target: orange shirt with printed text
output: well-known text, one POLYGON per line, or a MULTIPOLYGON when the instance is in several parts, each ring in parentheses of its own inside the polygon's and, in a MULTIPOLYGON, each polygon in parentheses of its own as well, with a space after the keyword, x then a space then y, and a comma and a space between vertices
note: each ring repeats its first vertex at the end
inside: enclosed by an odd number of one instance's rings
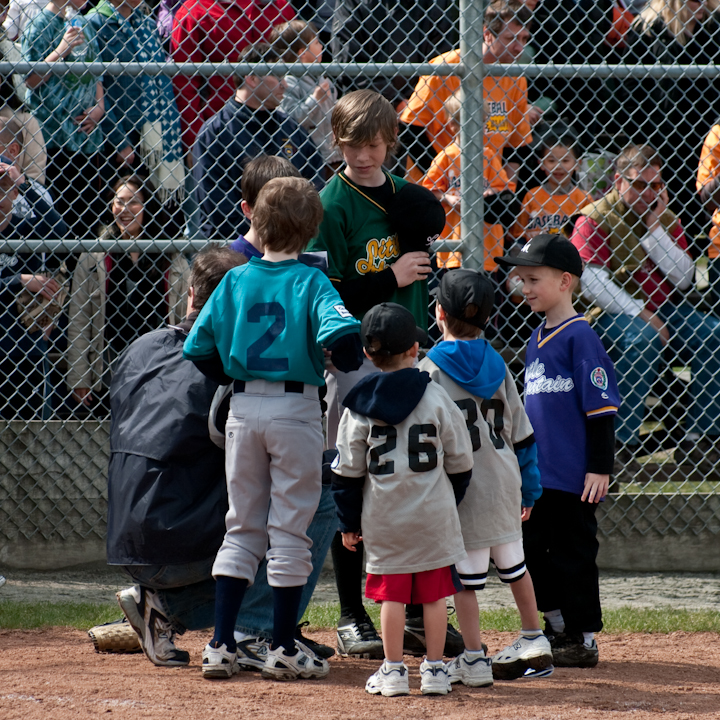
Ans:
MULTIPOLYGON (((531 127, 527 119, 528 104, 527 83, 525 77, 498 77, 486 76, 483 81, 483 98, 490 104, 490 111, 486 121, 486 145, 499 152, 507 145, 514 148, 524 146, 532 141, 531 127)), ((454 142, 454 137, 447 129, 448 117, 444 107, 445 101, 461 87, 460 77, 429 75, 419 79, 414 91, 400 117, 401 122, 411 125, 425 127, 437 153, 454 142)), ((460 50, 454 50, 431 59, 430 64, 456 64, 460 62, 460 50)))
POLYGON ((518 219, 512 230, 512 235, 529 239, 541 233, 560 233, 570 217, 579 213, 581 209, 593 201, 591 195, 578 187, 573 187, 569 193, 551 193, 543 185, 530 189, 523 198, 518 219))

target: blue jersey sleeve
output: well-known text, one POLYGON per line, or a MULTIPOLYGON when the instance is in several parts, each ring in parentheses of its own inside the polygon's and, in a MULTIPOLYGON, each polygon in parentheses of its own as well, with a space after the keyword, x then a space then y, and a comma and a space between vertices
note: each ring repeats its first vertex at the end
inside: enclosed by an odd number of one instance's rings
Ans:
POLYGON ((318 343, 325 347, 344 335, 352 333, 360 333, 360 323, 345 307, 337 291, 327 277, 318 273, 316 284, 315 296, 313 304, 313 330, 318 343))
POLYGON ((592 334, 586 348, 581 349, 583 357, 575 357, 575 366, 574 379, 583 412, 588 418, 592 418, 616 414, 620 405, 620 396, 615 375, 614 366, 593 330, 588 328, 592 334))

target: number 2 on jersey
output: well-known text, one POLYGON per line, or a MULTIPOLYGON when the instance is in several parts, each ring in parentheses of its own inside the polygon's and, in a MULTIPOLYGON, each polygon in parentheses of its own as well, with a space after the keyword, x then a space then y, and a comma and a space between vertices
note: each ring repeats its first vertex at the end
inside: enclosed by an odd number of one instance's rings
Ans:
POLYGON ((273 343, 286 327, 286 317, 285 310, 280 303, 276 302, 258 303, 252 306, 247 314, 247 321, 251 323, 259 323, 264 317, 273 317, 274 321, 263 335, 247 347, 247 369, 252 370, 270 372, 281 372, 289 370, 289 363, 287 358, 262 357, 262 353, 268 350, 273 343))

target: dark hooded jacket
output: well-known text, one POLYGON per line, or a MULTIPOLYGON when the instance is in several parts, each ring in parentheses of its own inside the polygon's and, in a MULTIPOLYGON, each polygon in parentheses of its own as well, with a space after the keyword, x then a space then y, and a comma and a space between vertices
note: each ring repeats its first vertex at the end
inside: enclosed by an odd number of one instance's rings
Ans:
POLYGON ((124 565, 149 564, 184 564, 213 557, 221 544, 225 530, 224 518, 228 508, 224 468, 224 452, 209 439, 208 417, 213 397, 218 386, 182 357, 183 344, 193 323, 190 318, 179 327, 169 327, 146 334, 131 344, 118 363, 110 388, 111 412, 107 547, 108 563, 124 565))

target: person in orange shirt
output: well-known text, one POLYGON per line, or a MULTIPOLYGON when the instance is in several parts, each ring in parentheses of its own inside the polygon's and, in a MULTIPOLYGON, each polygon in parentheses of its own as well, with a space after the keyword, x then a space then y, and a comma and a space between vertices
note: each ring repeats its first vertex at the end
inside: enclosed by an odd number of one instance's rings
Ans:
MULTIPOLYGON (((483 269, 491 273, 497 269, 495 258, 503 254, 505 229, 509 227, 515 217, 517 205, 514 194, 515 185, 509 181, 502 164, 500 154, 487 144, 484 149, 484 188, 485 208, 483 269)), ((444 205, 448 219, 440 238, 455 241, 461 240, 460 149, 458 141, 461 100, 459 93, 454 93, 445 104, 444 109, 448 117, 448 130, 455 139, 435 157, 428 172, 422 181, 422 185, 433 192, 444 205)), ((438 252, 436 256, 438 269, 458 267, 462 266, 462 256, 460 252, 438 252)), ((485 114, 488 110, 486 101, 485 114)))
POLYGON ((720 124, 716 124, 710 130, 703 144, 698 169, 696 187, 702 201, 707 211, 712 214, 712 226, 710 230, 710 244, 708 250, 708 276, 711 292, 716 305, 720 300, 720 246, 720 124))
MULTIPOLYGON (((500 77, 486 76, 483 81, 484 99, 489 103, 489 111, 486 117, 487 146, 503 154, 503 163, 509 180, 513 182, 532 138, 531 124, 539 119, 540 112, 528 104, 526 79, 522 77, 500 77)), ((403 128, 403 142, 417 170, 410 169, 410 177, 417 177, 428 170, 434 156, 452 143, 454 139, 448 130, 448 117, 444 105, 448 98, 460 89, 461 82, 458 76, 422 76, 400 117, 403 128)), ((489 5, 484 15, 483 60, 485 64, 509 64, 517 60, 529 39, 530 10, 516 0, 497 0, 489 5)), ((430 64, 456 64, 460 62, 460 50, 454 50, 431 59, 430 64)))
POLYGON ((529 189, 522 201, 520 214, 512 230, 513 237, 529 240, 539 234, 553 234, 562 232, 568 221, 584 207, 593 201, 591 195, 575 185, 574 178, 578 165, 578 161, 575 138, 569 134, 560 136, 549 132, 542 140, 538 149, 541 168, 547 179, 542 185, 529 189))

